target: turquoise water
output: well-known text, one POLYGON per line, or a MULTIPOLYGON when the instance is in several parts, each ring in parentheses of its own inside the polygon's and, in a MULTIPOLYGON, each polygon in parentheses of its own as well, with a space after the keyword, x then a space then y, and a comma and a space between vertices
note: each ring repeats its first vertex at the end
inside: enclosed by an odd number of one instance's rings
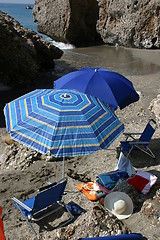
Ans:
MULTIPOLYGON (((14 18, 23 26, 35 31, 37 31, 37 25, 34 21, 31 9, 26 9, 26 6, 29 4, 12 4, 0 3, 0 10, 1 10, 14 18)), ((34 7, 33 3, 32 5, 29 5, 33 7, 34 7)))

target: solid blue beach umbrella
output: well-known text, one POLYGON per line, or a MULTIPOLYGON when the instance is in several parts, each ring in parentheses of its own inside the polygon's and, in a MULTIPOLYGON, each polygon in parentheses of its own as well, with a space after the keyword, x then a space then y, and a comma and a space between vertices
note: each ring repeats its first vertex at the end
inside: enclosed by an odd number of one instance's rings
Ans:
POLYGON ((134 88, 132 82, 130 81, 122 75, 116 72, 110 71, 106 69, 100 68, 83 68, 83 69, 69 73, 60 78, 54 82, 54 88, 57 89, 74 89, 89 95, 91 95, 98 98, 102 101, 110 105, 111 108, 115 110, 119 107, 118 106, 122 109, 129 105, 130 104, 139 100, 139 96, 135 89, 134 88))
POLYGON ((121 134, 124 129, 124 126, 117 117, 106 104, 91 96, 71 90, 38 89, 19 98, 7 104, 4 109, 6 124, 7 129, 13 139, 44 154, 49 152, 56 157, 75 156, 92 153, 102 148, 107 149, 114 140, 121 134))

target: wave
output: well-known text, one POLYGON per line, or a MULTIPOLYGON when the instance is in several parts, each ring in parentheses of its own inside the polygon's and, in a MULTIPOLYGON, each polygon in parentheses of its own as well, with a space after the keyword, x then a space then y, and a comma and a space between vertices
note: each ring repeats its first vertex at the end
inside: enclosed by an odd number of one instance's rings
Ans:
POLYGON ((69 49, 73 49, 76 47, 74 45, 61 42, 58 42, 43 34, 40 34, 44 39, 52 44, 62 50, 69 49))
POLYGON ((54 40, 50 38, 49 39, 45 39, 55 46, 62 50, 67 49, 73 49, 76 47, 74 45, 70 44, 66 44, 62 42, 57 42, 54 40))

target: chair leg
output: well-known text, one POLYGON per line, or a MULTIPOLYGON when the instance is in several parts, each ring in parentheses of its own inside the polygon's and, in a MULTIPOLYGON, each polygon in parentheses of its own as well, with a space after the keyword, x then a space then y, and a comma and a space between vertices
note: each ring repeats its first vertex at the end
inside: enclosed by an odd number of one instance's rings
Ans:
POLYGON ((66 225, 72 221, 74 217, 70 211, 67 206, 64 202, 65 201, 59 201, 58 203, 63 207, 66 209, 70 216, 70 220, 69 218, 66 222, 65 220, 65 223, 61 224, 61 227, 66 225))
POLYGON ((20 205, 18 205, 17 204, 18 208, 25 219, 29 226, 32 232, 35 236, 34 240, 35 239, 37 238, 37 234, 32 225, 28 219, 24 214, 19 206, 20 205))
POLYGON ((128 158, 133 149, 134 146, 132 146, 129 151, 127 155, 127 159, 128 158))
POLYGON ((137 145, 133 145, 129 151, 127 155, 127 158, 129 156, 134 146, 135 147, 139 149, 139 150, 145 153, 151 157, 155 159, 156 158, 154 154, 153 153, 150 148, 146 147, 146 149, 144 149, 141 147, 137 145))
POLYGON ((146 147, 148 151, 148 152, 145 153, 147 154, 153 158, 155 159, 156 158, 154 154, 153 153, 150 148, 146 147))
POLYGON ((70 211, 65 203, 64 202, 65 209, 66 207, 68 214, 69 212, 70 218, 67 222, 68 223, 72 221, 74 217, 70 211))

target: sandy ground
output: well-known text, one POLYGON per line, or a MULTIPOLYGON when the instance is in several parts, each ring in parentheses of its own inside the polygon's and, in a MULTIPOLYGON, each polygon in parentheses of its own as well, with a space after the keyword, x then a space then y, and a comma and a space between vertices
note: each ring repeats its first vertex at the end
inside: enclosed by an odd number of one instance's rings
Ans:
MULTIPOLYGON (((48 161, 37 161, 22 170, 13 170, 11 166, 10 169, 0 170, 0 180, 1 184, 0 191, 0 202, 3 212, 3 218, 6 237, 8 240, 23 239, 32 239, 32 235, 28 229, 25 222, 19 213, 14 207, 14 202, 10 199, 14 196, 22 200, 28 197, 28 195, 33 194, 40 187, 44 185, 48 181, 56 181, 61 177, 62 169, 62 161, 57 161, 52 162, 48 161)), ((65 161, 65 175, 67 176, 68 180, 65 199, 67 203, 72 200, 77 203, 87 211, 90 211, 93 207, 95 203, 88 201, 84 195, 77 190, 77 184, 81 181, 68 176, 70 172, 70 169, 79 176, 83 176, 87 179, 94 180, 98 174, 110 171, 114 169, 117 163, 117 148, 123 138, 122 134, 109 148, 108 150, 101 150, 91 155, 68 159, 65 161)), ((160 235, 159 220, 155 221, 154 216, 145 214, 142 210, 142 206, 145 202, 154 200, 156 193, 159 189, 160 183, 160 137, 160 129, 157 129, 151 142, 150 146, 156 156, 155 160, 142 153, 136 153, 131 155, 130 159, 133 166, 136 170, 140 169, 146 171, 150 171, 158 177, 158 180, 156 184, 148 194, 144 196, 144 201, 139 203, 139 210, 135 210, 132 216, 128 219, 123 221, 124 225, 129 228, 132 232, 140 232, 149 240, 158 240, 160 235)), ((157 96, 160 91, 160 71, 156 71, 147 75, 126 76, 133 82, 135 87, 140 94, 140 100, 122 110, 117 110, 116 113, 119 118, 125 125, 125 131, 142 131, 150 118, 154 116, 148 108, 151 101, 153 99, 157 96)), ((4 125, 0 130, 0 160, 3 161, 7 145, 4 140, 7 135, 4 125)), ((50 232, 50 238, 43 237, 43 239, 56 239, 52 235, 53 227, 46 227, 44 233, 50 232)), ((35 229, 39 232, 41 232, 41 226, 35 223, 35 229)), ((152 205, 156 207, 155 211, 160 207, 160 199, 157 199, 159 205, 152 205)), ((156 58, 160 59, 160 53, 156 54, 156 58)), ((65 55, 61 60, 67 61, 65 55)), ((61 61, 57 61, 56 65, 61 64, 61 61)), ((154 58, 154 51, 151 56, 154 58)), ((55 219, 52 222, 54 226, 55 219)), ((55 223, 59 223, 57 219, 55 223)))

